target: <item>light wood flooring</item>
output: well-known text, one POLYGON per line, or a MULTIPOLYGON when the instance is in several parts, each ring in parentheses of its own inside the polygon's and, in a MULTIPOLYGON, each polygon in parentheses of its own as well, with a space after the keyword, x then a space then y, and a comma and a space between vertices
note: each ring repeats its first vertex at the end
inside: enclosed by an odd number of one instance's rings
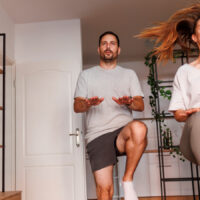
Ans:
POLYGON ((10 192, 0 192, 0 200, 21 200, 21 192, 19 191, 14 191, 10 192))
MULTIPOLYGON (((170 196, 165 199, 169 200, 193 200, 193 196, 170 196)), ((141 197, 143 198, 139 198, 139 200, 161 200, 161 197, 141 197)), ((197 197, 196 197, 196 200, 200 199, 197 197)))
MULTIPOLYGON (((165 199, 170 200, 193 200, 193 196, 169 196, 165 199)), ((139 197, 139 200, 161 200, 161 197, 139 197)), ((200 199, 198 198, 200 197, 196 196, 196 200, 200 199)), ((87 199, 90 200, 98 200, 96 199, 87 199)), ((121 198, 121 200, 124 200, 124 198, 121 198)))

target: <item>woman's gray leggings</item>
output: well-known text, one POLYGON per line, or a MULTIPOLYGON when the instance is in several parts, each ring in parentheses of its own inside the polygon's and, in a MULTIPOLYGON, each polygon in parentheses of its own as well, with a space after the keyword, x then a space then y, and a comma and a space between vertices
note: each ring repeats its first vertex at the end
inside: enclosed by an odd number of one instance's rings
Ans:
POLYGON ((187 120, 184 127, 181 139, 180 145, 180 149, 184 156, 186 158, 192 162, 197 164, 200 165, 200 112, 196 112, 198 113, 193 113, 187 120))

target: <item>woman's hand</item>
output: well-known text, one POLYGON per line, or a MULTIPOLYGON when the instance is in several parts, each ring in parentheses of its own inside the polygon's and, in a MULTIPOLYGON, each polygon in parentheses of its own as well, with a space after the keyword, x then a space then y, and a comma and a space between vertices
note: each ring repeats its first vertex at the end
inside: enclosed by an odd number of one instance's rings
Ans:
POLYGON ((182 110, 183 109, 177 110, 173 112, 174 114, 175 119, 179 122, 185 122, 190 115, 196 112, 199 112, 200 110, 200 108, 190 108, 192 109, 182 110))

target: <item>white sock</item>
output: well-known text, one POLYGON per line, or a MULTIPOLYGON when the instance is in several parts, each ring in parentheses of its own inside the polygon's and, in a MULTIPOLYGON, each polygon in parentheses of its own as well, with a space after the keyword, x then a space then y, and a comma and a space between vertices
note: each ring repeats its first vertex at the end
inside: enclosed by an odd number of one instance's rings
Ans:
POLYGON ((134 188, 133 183, 132 181, 125 181, 124 183, 123 181, 124 196, 124 200, 138 200, 138 198, 134 188))

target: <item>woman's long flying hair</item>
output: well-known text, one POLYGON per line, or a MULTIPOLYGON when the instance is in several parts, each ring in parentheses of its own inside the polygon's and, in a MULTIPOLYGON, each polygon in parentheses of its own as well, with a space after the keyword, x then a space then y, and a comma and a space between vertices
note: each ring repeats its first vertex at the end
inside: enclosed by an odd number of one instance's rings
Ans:
POLYGON ((188 51, 189 50, 194 46, 196 47, 196 42, 195 44, 191 38, 191 37, 194 32, 195 27, 198 19, 200 19, 200 3, 197 4, 195 4, 190 7, 179 10, 172 15, 167 21, 158 23, 156 26, 152 27, 146 29, 138 35, 135 37, 140 38, 149 38, 155 40, 154 56, 155 55, 157 55, 158 60, 161 61, 166 61, 173 58, 173 50, 176 44, 180 45, 180 46, 184 51, 188 51))

